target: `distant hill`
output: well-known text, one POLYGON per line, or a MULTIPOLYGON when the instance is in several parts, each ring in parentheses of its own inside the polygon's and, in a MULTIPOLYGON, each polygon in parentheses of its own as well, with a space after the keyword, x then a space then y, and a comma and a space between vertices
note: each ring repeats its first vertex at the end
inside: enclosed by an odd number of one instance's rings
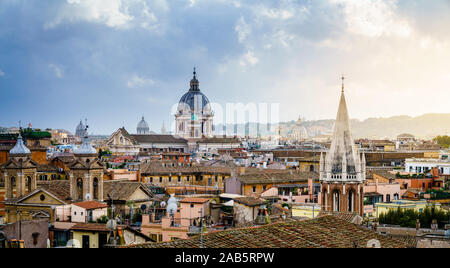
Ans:
MULTIPOLYGON (((439 135, 450 135, 450 114, 426 114, 417 117, 405 116, 395 116, 387 118, 370 118, 362 121, 353 119, 350 123, 353 135, 355 139, 361 138, 382 139, 386 138, 391 139, 396 138, 399 134, 408 133, 423 139, 431 139, 439 135)), ((310 136, 315 136, 323 134, 330 134, 333 130, 334 120, 315 120, 313 121, 304 121, 303 124, 310 136)), ((285 136, 291 133, 296 124, 296 121, 280 122, 282 129, 281 135, 285 136)), ((260 132, 262 136, 275 135, 275 126, 260 125, 260 132)), ((246 126, 244 124, 237 124, 238 135, 244 135, 246 126)), ((234 125, 227 125, 229 133, 233 133, 234 125)), ((256 129, 256 123, 250 123, 248 129, 256 129)), ((215 129, 221 129, 224 127, 218 124, 215 129)))

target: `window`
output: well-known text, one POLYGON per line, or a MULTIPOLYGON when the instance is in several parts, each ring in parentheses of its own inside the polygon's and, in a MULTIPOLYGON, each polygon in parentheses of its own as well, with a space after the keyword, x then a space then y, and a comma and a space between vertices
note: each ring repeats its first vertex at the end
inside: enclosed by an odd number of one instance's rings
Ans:
POLYGON ((189 182, 190 178, 190 176, 187 176, 186 180, 189 182))
POLYGON ((153 177, 150 177, 150 183, 153 183, 153 177))
POLYGON ((181 176, 178 176, 178 182, 181 182, 181 176))
POLYGON ((387 203, 391 202, 391 198, 390 194, 387 194, 386 197, 386 202, 389 202, 387 203))
POLYGON ((263 191, 266 191, 267 186, 265 184, 263 187, 263 191))
POLYGON ((77 214, 76 210, 74 213, 75 217, 77 214))
POLYGON ((163 179, 161 176, 159 179, 160 184, 161 182, 162 184, 163 179))
POLYGON ((194 208, 194 204, 190 204, 190 207, 193 208, 194 208))
POLYGON ((173 181, 172 180, 172 177, 170 175, 169 177, 169 182, 173 181))
POLYGON ((218 182, 218 176, 215 176, 215 182, 218 182))
POLYGON ((256 194, 256 186, 253 186, 253 190, 252 188, 254 194, 255 192, 256 194))

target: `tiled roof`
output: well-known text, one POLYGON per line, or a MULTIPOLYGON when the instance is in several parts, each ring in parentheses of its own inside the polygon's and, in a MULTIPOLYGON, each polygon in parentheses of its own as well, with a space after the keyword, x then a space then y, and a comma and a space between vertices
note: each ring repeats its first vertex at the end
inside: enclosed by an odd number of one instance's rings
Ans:
POLYGON ((254 206, 258 206, 266 204, 267 202, 266 200, 252 197, 240 197, 238 198, 234 198, 233 200, 238 203, 243 204, 247 206, 254 207, 254 206))
POLYGON ((149 195, 149 198, 153 197, 153 195, 149 189, 142 184, 138 182, 126 181, 104 181, 103 186, 104 196, 104 200, 108 200, 108 194, 116 200, 128 200, 133 193, 140 188, 149 195))
POLYGON ((66 202, 71 200, 70 191, 70 182, 67 180, 54 180, 52 181, 39 181, 37 184, 37 188, 39 188, 43 189, 59 198, 61 200, 66 202))
MULTIPOLYGON (((377 175, 388 180, 393 180, 394 179, 396 178, 396 174, 393 174, 385 170, 376 170, 378 171, 373 171, 373 174, 377 175)), ((388 182, 390 181, 386 181, 388 182)))
MULTIPOLYGON (((380 235, 372 231, 333 216, 326 216, 315 219, 303 221, 292 221, 273 224, 257 227, 228 230, 210 233, 203 235, 205 248, 349 248, 358 247, 362 248, 366 247, 369 240, 376 239, 380 241, 382 247, 387 248, 406 248, 408 245, 398 240, 392 239, 388 237, 380 235)), ((128 247, 143 248, 199 248, 201 244, 199 235, 195 237, 187 240, 177 240, 172 242, 156 243, 147 243, 128 247)))
POLYGON ((185 198, 181 200, 180 199, 180 203, 201 203, 201 204, 205 203, 209 201, 210 200, 205 198, 201 198, 187 197, 189 198, 185 198))
POLYGON ((102 208, 106 208, 107 206, 106 204, 94 201, 84 201, 86 202, 73 203, 73 205, 83 208, 87 210, 97 209, 102 208))
MULTIPOLYGON (((238 178, 243 184, 260 184, 262 183, 271 184, 284 183, 282 184, 290 183, 307 182, 309 178, 313 178, 314 174, 313 172, 301 172, 289 170, 263 170, 257 173, 247 173, 239 175, 238 178)), ((316 173, 315 176, 318 180, 319 174, 316 173)))
POLYGON ((78 223, 70 228, 70 230, 79 231, 94 231, 103 232, 107 232, 111 231, 106 227, 106 224, 85 223, 84 223, 78 223))
POLYGON ((146 163, 141 165, 141 174, 145 176, 146 175, 171 175, 175 176, 179 174, 185 174, 202 173, 215 174, 230 175, 231 173, 230 168, 226 167, 199 166, 194 165, 192 166, 180 165, 176 162, 158 161, 152 161, 154 162, 146 163))
POLYGON ((53 165, 38 165, 37 168, 37 172, 58 172, 59 170, 59 168, 53 165))
POLYGON ((362 222, 363 218, 356 213, 352 212, 345 212, 325 211, 321 211, 319 214, 319 216, 332 216, 345 221, 348 222, 356 224, 362 222))
POLYGON ((239 139, 238 138, 230 137, 216 137, 212 138, 205 138, 199 141, 198 143, 203 144, 215 143, 218 144, 239 144, 241 143, 239 139))
POLYGON ((156 134, 150 135, 132 135, 134 134, 128 136, 132 137, 132 138, 137 142, 141 144, 146 143, 172 143, 183 144, 187 144, 187 140, 170 135, 160 135, 156 134))

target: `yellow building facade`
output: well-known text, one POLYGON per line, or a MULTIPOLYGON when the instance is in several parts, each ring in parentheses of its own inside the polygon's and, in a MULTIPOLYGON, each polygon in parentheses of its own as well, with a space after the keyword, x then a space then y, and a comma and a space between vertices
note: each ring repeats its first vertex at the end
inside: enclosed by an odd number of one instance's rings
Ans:
POLYGON ((437 209, 441 209, 441 204, 438 203, 430 204, 425 200, 416 201, 408 200, 397 200, 397 201, 390 203, 377 203, 375 204, 376 214, 377 219, 382 213, 386 214, 389 210, 397 210, 398 208, 403 209, 412 209, 418 212, 422 212, 427 206, 431 206, 434 205, 437 209))

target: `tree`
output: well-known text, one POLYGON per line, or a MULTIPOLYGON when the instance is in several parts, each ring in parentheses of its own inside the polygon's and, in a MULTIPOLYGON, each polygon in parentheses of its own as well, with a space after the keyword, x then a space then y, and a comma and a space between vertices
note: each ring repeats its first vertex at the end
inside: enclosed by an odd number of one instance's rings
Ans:
POLYGON ((450 137, 446 135, 442 136, 438 136, 433 139, 433 141, 442 146, 446 148, 449 148, 450 144, 450 137))

